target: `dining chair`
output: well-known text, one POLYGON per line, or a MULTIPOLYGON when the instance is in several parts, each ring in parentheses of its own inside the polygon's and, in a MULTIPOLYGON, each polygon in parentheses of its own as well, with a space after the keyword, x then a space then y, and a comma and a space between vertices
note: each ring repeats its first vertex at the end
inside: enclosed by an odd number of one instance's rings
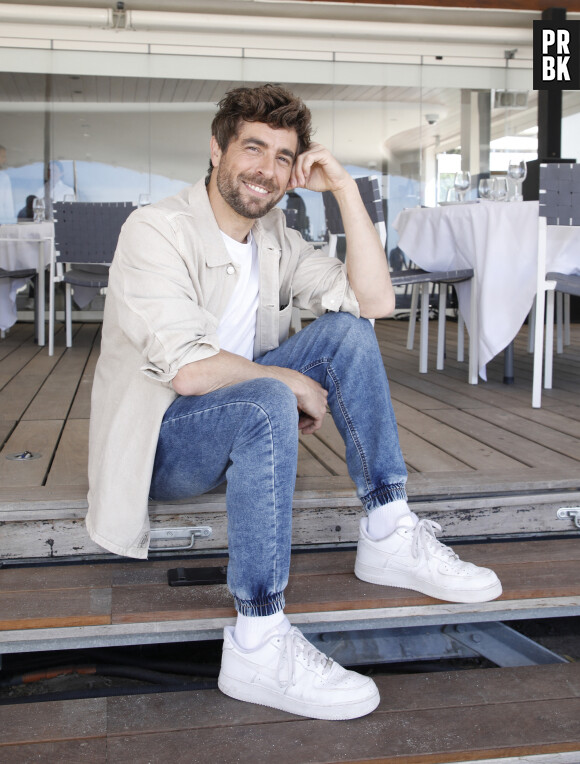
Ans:
POLYGON ((541 408, 542 384, 542 370, 544 374, 544 389, 551 389, 553 376, 554 303, 556 294, 580 296, 580 275, 546 271, 547 229, 548 225, 560 225, 580 227, 580 165, 573 163, 563 163, 540 164, 538 234, 537 287, 535 302, 535 327, 532 395, 532 407, 541 408))
POLYGON ((131 202, 92 203, 82 202, 55 202, 54 207, 55 245, 50 267, 49 318, 49 356, 54 353, 55 292, 56 284, 60 282, 65 283, 65 307, 66 347, 72 347, 72 293, 75 287, 85 287, 103 293, 108 284, 108 270, 113 258, 121 228, 127 217, 137 208, 131 202), (98 270, 92 266, 107 266, 98 270))
MULTIPOLYGON (((407 349, 413 349, 418 298, 421 294, 421 323, 419 361, 419 373, 426 373, 428 365, 428 331, 430 288, 431 284, 439 284, 438 342, 437 347, 437 370, 444 369, 445 344, 446 302, 448 286, 465 281, 471 281, 471 323, 473 337, 477 319, 475 281, 473 269, 435 272, 428 272, 415 268, 412 263, 409 268, 390 272, 393 286, 412 286, 411 309, 407 339, 407 349)), ((384 248, 386 246, 387 234, 386 223, 379 180, 375 175, 356 179, 357 185, 367 211, 380 236, 384 248)), ((338 237, 345 234, 338 204, 331 192, 323 192, 323 197, 327 229, 329 233, 329 255, 333 256, 336 252, 338 237)), ((476 342, 469 342, 469 382, 477 385, 478 378, 476 342)), ((464 334, 464 325, 460 316, 458 322, 458 361, 463 362, 464 334)))

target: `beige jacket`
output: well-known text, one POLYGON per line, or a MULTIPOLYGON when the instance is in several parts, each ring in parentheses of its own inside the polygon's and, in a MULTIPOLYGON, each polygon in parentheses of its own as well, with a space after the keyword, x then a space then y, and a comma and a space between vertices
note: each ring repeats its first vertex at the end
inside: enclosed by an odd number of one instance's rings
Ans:
MULTIPOLYGON (((115 553, 144 559, 147 555, 149 543, 148 495, 159 429, 164 412, 176 397, 171 381, 181 366, 219 352, 217 327, 238 278, 237 269, 229 257, 210 205, 203 180, 176 195, 133 213, 123 227, 111 269, 103 325, 102 347, 93 385, 89 443, 89 508, 86 520, 89 535, 99 545, 115 553)), ((339 310, 359 315, 359 307, 340 261, 319 254, 296 232, 286 228, 284 214, 276 208, 255 223, 253 230, 259 253, 260 293, 256 330, 255 358, 276 347, 288 336, 293 305, 312 310, 316 315, 339 310)))

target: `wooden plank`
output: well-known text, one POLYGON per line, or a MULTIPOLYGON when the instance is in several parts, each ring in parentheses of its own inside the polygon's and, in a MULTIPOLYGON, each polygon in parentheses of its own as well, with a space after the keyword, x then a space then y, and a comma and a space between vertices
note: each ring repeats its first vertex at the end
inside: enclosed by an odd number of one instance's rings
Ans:
POLYGON ((32 702, 25 704, 0 706, 0 728, 2 732, 0 743, 0 759, 7 763, 12 760, 9 755, 15 750, 12 746, 33 743, 73 740, 78 741, 85 739, 100 737, 104 739, 107 731, 107 698, 92 698, 69 701, 32 702))
MULTIPOLYGON (((577 716, 580 712, 580 700, 569 699, 495 705, 491 704, 453 708, 432 709, 385 714, 376 712, 361 719, 340 722, 340 735, 336 725, 314 720, 286 718, 283 722, 234 726, 225 729, 221 726, 192 730, 177 730, 167 733, 108 736, 108 751, 113 760, 206 764, 208 750, 216 762, 244 762, 294 764, 306 762, 358 762, 373 760, 396 762, 400 764, 434 764, 460 758, 465 760, 478 758, 577 750, 578 742, 577 716)), ((226 708, 239 705, 240 701, 230 701, 226 708)))
POLYGON ((45 484, 52 487, 62 485, 71 485, 82 486, 88 490, 88 441, 89 419, 69 419, 65 425, 56 454, 45 484))
POLYGON ((546 467, 553 464, 559 468, 565 467, 573 471, 578 469, 578 462, 561 454, 556 454, 550 449, 523 436, 510 432, 491 423, 482 420, 472 414, 461 411, 450 411, 443 414, 435 410, 429 413, 434 418, 444 421, 446 425, 453 428, 460 434, 464 432, 476 432, 478 440, 484 445, 503 452, 505 460, 510 459, 516 459, 522 463, 531 467, 546 467))
POLYGON ((55 418, 53 419, 65 419, 68 415, 69 411, 87 362, 98 327, 94 325, 83 325, 74 338, 72 347, 67 349, 63 354, 55 368, 24 415, 23 419, 29 420, 55 418))
MULTIPOLYGON (((34 399, 59 360, 61 352, 57 352, 52 358, 45 353, 36 353, 24 364, 16 372, 0 391, 0 420, 12 420, 20 418, 34 399)), ((3 360, 2 367, 7 362, 3 360)))
POLYGON ((399 424, 398 428, 400 445, 407 467, 419 472, 469 472, 473 470, 471 466, 447 453, 427 440, 420 437, 399 424))
MULTIPOLYGON (((132 564, 126 561, 117 563, 101 564, 91 564, 83 563, 75 566, 58 564, 38 565, 28 567, 3 567, 0 573, 0 588, 3 593, 18 592, 23 593, 40 591, 53 591, 56 597, 58 592, 67 592, 72 589, 106 588, 112 585, 113 576, 118 569, 123 570, 132 568, 132 564)), ((142 574, 152 564, 148 562, 143 567, 142 574)))
POLYGON ((485 408, 472 411, 473 416, 479 417, 508 431, 519 435, 530 440, 540 442, 544 447, 580 462, 580 441, 578 437, 578 423, 574 423, 576 430, 574 435, 568 434, 561 429, 554 429, 544 424, 510 412, 500 410, 496 408, 485 408))
POLYGON ((348 476, 348 469, 345 461, 341 458, 321 440, 315 436, 310 435, 308 436, 300 436, 300 442, 313 456, 317 461, 321 463, 327 472, 333 475, 348 476))
POLYGON ((325 476, 331 474, 327 468, 317 460, 311 452, 300 441, 298 448, 297 476, 302 477, 308 477, 325 476))
POLYGON ((34 330, 32 324, 19 323, 6 332, 6 336, 0 339, 0 360, 4 359, 23 344, 34 344, 34 330))
POLYGON ((48 421, 20 421, 0 453, 0 483, 4 486, 26 488, 32 486, 40 486, 43 482, 53 457, 53 453, 61 433, 63 422, 57 419, 48 421), (40 454, 39 458, 20 461, 13 461, 5 458, 8 454, 21 453, 27 450, 34 454, 40 454))
POLYGON ((0 592, 0 630, 34 629, 111 624, 111 589, 87 587, 67 590, 59 596, 52 590, 28 592, 24 598, 21 592, 0 592))
POLYGON ((108 764, 112 761, 108 756, 106 738, 96 738, 92 739, 54 741, 44 743, 22 744, 0 748, 3 764, 31 764, 31 762, 56 762, 62 764, 108 764))
POLYGON ((522 461, 511 458, 504 452, 499 452, 492 438, 488 436, 486 445, 480 442, 479 433, 476 424, 478 420, 468 420, 471 426, 462 428, 455 425, 458 415, 464 413, 449 409, 431 409, 428 415, 413 409, 399 402, 396 407, 396 414, 399 424, 419 436, 437 445, 442 450, 450 454, 467 466, 487 472, 512 469, 520 471, 525 468, 522 461))
MULTIPOLYGON (((541 666, 400 675, 374 677, 381 695, 381 703, 375 714, 401 714, 412 711, 491 704, 523 703, 538 700, 555 700, 576 699, 580 694, 580 672, 578 664, 556 664, 548 666, 541 666)), ((140 697, 129 696, 110 698, 107 718, 109 736, 124 735, 129 730, 134 734, 169 732, 177 730, 235 726, 298 720, 285 712, 265 707, 258 708, 252 704, 235 702, 217 691, 154 694, 140 697)))

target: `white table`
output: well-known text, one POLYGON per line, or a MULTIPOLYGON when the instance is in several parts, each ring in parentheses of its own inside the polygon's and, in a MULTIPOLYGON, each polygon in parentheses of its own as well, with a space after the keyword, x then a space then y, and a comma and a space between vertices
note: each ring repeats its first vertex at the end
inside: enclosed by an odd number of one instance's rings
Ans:
MULTIPOLYGON (((38 288, 35 297, 37 301, 37 340, 39 345, 45 345, 45 270, 50 265, 51 253, 54 243, 54 223, 48 221, 40 223, 28 223, 0 225, 0 268, 10 271, 36 269, 38 276, 38 288)), ((26 283, 26 279, 0 279, 0 329, 5 330, 11 327, 17 320, 16 299, 16 292, 26 283)))
MULTIPOLYGON (((478 306, 478 360, 480 377, 486 380, 486 364, 513 341, 530 310, 536 293, 537 273, 538 202, 494 202, 481 201, 433 208, 415 208, 402 211, 392 224, 399 234, 399 246, 412 261, 425 270, 445 270, 474 268, 478 306)), ((580 229, 550 226, 548 230, 547 270, 565 273, 580 273, 580 229)), ((456 284, 460 312, 470 333, 470 289, 468 283, 456 284)))

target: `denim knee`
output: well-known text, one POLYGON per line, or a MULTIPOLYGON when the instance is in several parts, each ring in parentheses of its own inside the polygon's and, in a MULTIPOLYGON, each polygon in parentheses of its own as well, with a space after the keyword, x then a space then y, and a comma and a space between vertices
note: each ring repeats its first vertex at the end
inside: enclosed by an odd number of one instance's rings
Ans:
POLYGON ((298 428, 298 413, 296 397, 288 385, 277 379, 265 377, 253 380, 248 386, 248 401, 259 407, 270 420, 277 421, 281 419, 287 421, 288 426, 298 428))

